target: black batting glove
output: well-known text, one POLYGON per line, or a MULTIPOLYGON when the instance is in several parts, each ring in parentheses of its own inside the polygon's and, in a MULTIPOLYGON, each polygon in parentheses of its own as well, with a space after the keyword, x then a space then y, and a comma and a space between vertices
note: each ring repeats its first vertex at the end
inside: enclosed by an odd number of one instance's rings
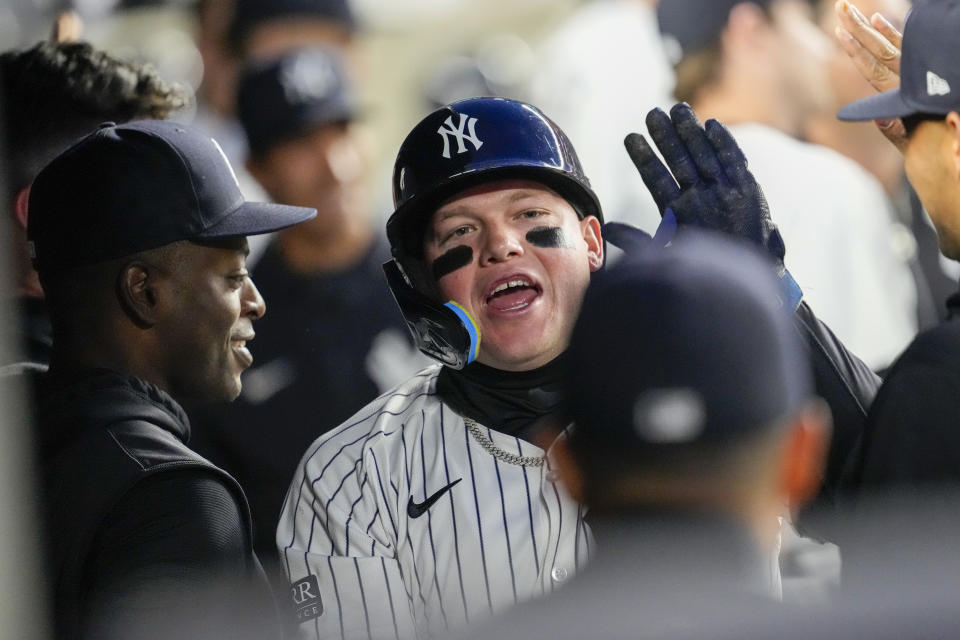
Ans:
POLYGON ((728 129, 719 121, 711 119, 703 127, 687 103, 678 103, 672 108, 669 116, 659 108, 649 112, 646 119, 647 128, 666 164, 660 161, 643 135, 630 133, 624 142, 627 151, 663 215, 669 208, 674 214, 679 227, 698 227, 726 233, 763 248, 775 261, 782 273, 785 248, 780 233, 771 219, 768 205, 759 185, 748 169, 746 158, 728 129))

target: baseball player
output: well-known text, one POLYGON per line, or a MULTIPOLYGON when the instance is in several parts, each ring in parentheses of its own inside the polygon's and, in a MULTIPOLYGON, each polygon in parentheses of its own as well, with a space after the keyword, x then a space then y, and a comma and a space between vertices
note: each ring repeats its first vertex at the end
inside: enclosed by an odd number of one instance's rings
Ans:
MULTIPOLYGON (((438 635, 560 586, 589 559, 591 538, 580 509, 554 481, 549 443, 536 438, 537 427, 564 422, 557 411, 562 357, 591 273, 603 267, 604 253, 600 208, 565 134, 533 106, 503 99, 473 98, 436 110, 417 125, 400 148, 393 179, 396 209, 386 228, 395 259, 385 265, 388 281, 421 350, 442 362, 376 400, 308 448, 289 490, 276 536, 302 633, 309 637, 399 637, 438 635)), ((801 300, 801 293, 783 267, 784 248, 760 191, 732 137, 723 132, 720 155, 730 164, 721 180, 701 180, 718 161, 689 106, 677 105, 668 116, 657 109, 646 122, 680 186, 636 135, 627 139, 627 149, 664 214, 666 221, 724 231, 765 248, 775 260, 794 319, 808 343, 818 391, 834 409, 859 416, 834 444, 827 467, 840 467, 862 421, 862 406, 873 390, 866 366, 849 354, 801 300)), ((642 248, 650 236, 629 243, 620 225, 618 244, 642 248)), ((725 129, 713 122, 711 136, 725 129)))
POLYGON ((603 265, 600 207, 566 135, 537 109, 525 103, 493 98, 473 98, 442 107, 417 124, 399 149, 392 181, 396 209, 386 225, 394 259, 385 265, 390 286, 421 349, 441 362, 378 398, 307 450, 289 490, 277 532, 278 549, 289 580, 303 636, 389 638, 437 636, 559 587, 590 558, 590 537, 579 506, 556 484, 548 451, 530 442, 537 427, 557 415, 561 359, 591 273, 603 265))

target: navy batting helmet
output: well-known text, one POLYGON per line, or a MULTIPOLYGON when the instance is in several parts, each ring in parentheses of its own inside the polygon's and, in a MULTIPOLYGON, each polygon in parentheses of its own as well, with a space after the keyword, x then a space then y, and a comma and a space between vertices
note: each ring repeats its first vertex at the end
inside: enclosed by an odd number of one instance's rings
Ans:
POLYGON ((435 287, 422 259, 425 228, 437 207, 455 194, 478 184, 503 179, 528 179, 544 184, 565 198, 581 217, 592 215, 602 220, 601 208, 569 140, 562 130, 535 107, 522 102, 500 98, 480 97, 459 101, 436 110, 416 125, 401 145, 394 168, 393 179, 394 212, 387 222, 387 233, 394 259, 384 265, 391 288, 420 349, 450 366, 460 368, 475 358, 480 338, 476 324, 457 303, 436 301, 435 287))
POLYGON ((387 233, 395 258, 421 257, 424 228, 435 209, 447 198, 477 184, 505 178, 525 178, 543 183, 568 200, 580 216, 595 215, 602 220, 600 204, 565 133, 536 107, 522 102, 500 98, 481 97, 462 100, 436 110, 414 127, 401 146, 394 168, 393 179, 394 212, 387 222, 387 233))

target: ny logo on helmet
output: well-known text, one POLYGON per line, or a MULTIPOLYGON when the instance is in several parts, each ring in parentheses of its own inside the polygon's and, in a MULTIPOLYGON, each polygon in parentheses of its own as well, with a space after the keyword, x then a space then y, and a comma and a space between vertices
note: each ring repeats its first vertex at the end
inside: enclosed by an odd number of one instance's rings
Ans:
POLYGON ((443 139, 443 157, 448 159, 451 157, 450 152, 449 134, 456 137, 458 154, 466 152, 465 140, 469 140, 477 151, 482 146, 483 142, 476 136, 475 127, 478 119, 459 113, 459 123, 455 126, 453 123, 452 116, 448 116, 438 131, 443 139), (466 126, 468 133, 463 132, 466 126))

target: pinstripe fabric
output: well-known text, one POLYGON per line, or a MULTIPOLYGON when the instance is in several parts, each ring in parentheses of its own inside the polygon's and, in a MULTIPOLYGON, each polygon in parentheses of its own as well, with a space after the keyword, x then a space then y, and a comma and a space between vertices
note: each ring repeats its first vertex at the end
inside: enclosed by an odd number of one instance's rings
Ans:
MULTIPOLYGON (((318 581, 324 614, 300 624, 303 637, 389 638, 444 637, 447 632, 506 609, 517 602, 554 590, 557 576, 566 580, 589 556, 590 536, 577 505, 551 480, 548 468, 520 467, 497 461, 471 438, 462 419, 441 403, 434 392, 439 366, 432 367, 373 402, 344 424, 317 440, 305 455, 288 493, 276 538, 291 583, 315 575, 318 581), (420 503, 459 478, 421 517, 411 518, 407 512, 408 499, 420 503)), ((535 446, 491 429, 488 434, 499 448, 523 455, 543 454, 535 446)))

